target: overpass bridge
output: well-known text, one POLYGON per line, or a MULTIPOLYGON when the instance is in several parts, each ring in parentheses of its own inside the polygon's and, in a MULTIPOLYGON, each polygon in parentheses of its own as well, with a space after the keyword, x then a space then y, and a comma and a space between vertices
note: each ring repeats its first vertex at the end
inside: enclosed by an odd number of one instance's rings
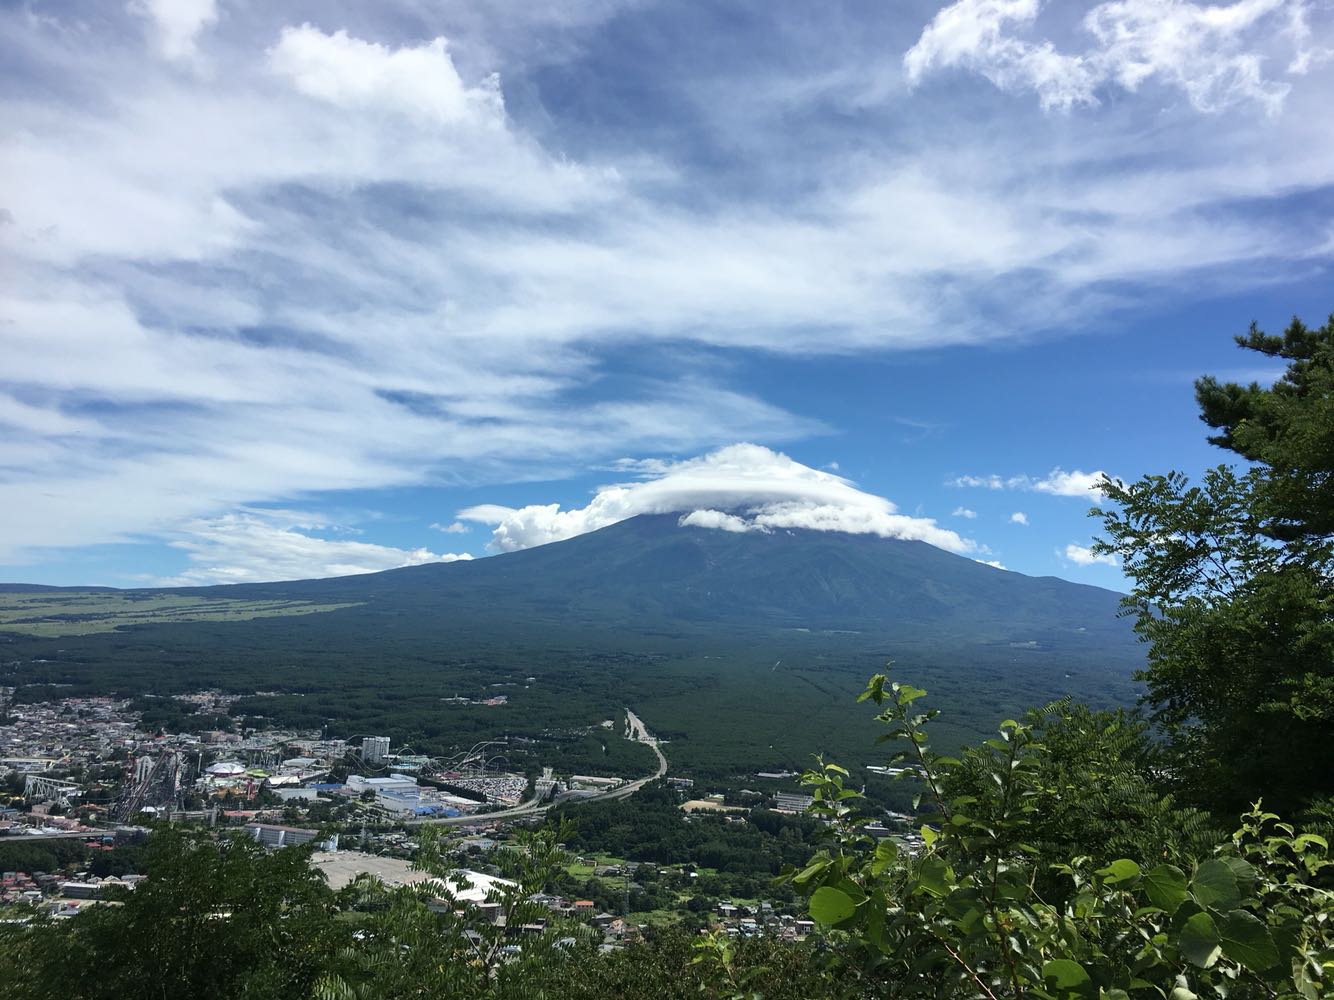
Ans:
MULTIPOLYGON (((639 717, 627 707, 626 712, 632 739, 650 746, 657 759, 657 767, 652 774, 616 787, 610 790, 568 801, 582 803, 620 799, 634 794, 648 783, 664 776, 669 766, 656 738, 652 737, 639 717)), ((537 818, 542 816, 556 804, 540 803, 531 800, 513 808, 489 813, 453 817, 427 818, 407 821, 408 825, 478 826, 492 823, 537 818)))

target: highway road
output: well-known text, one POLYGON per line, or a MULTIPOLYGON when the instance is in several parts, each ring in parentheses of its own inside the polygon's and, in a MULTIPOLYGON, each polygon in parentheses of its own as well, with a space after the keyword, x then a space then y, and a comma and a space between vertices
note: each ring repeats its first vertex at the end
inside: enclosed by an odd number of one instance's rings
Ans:
POLYGON ((98 839, 102 837, 111 835, 115 832, 110 829, 95 829, 82 832, 69 832, 65 831, 53 833, 16 834, 0 837, 0 844, 7 844, 41 842, 62 839, 98 839))
MULTIPOLYGON (((668 768, 667 760, 655 738, 648 732, 641 719, 632 711, 627 708, 626 713, 633 739, 648 745, 657 757, 658 765, 654 773, 602 793, 568 801, 578 803, 613 800, 628 797, 650 782, 664 776, 668 768)), ((408 820, 408 824, 429 824, 453 826, 485 825, 492 822, 536 818, 545 814, 553 805, 545 803, 534 803, 530 801, 510 809, 476 815, 408 820)))

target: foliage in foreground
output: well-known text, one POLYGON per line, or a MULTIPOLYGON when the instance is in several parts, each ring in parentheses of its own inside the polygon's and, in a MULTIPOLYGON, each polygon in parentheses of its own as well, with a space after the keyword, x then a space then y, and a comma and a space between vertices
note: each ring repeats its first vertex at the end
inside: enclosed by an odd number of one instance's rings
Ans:
POLYGON ((1029 998, 1039 1000, 1223 997, 1309 999, 1334 994, 1334 906, 1327 843, 1254 808, 1233 837, 1213 847, 1199 816, 1154 791, 1155 756, 1135 718, 1057 705, 1002 724, 1000 736, 951 759, 931 752, 924 727, 931 714, 914 708, 923 691, 876 676, 863 695, 918 772, 935 815, 915 856, 867 835, 846 770, 824 763, 803 777, 817 798, 811 813, 829 823, 829 845, 785 879, 807 896, 810 913, 827 931, 815 946, 669 933, 611 955, 598 954, 596 937, 579 924, 554 922, 518 935, 514 929, 548 915, 531 897, 560 876, 569 827, 525 832, 495 859, 506 879, 487 899, 505 916, 503 927, 456 893, 465 886, 433 831, 422 838, 417 865, 445 884, 391 889, 367 878, 336 894, 310 869, 306 848, 267 852, 249 842, 162 830, 150 843, 150 877, 131 893, 69 921, 0 924, 0 996, 20 998, 308 997, 329 1000, 409 998, 767 997, 1029 998))
POLYGON ((848 971, 880 985, 886 997, 1082 998, 1318 998, 1334 994, 1334 895, 1329 890, 1328 845, 1320 836, 1297 833, 1257 806, 1244 817, 1241 828, 1209 856, 1194 862, 1078 856, 1054 866, 1070 887, 1057 902, 1038 889, 1051 863, 1031 842, 1051 804, 1081 795, 1081 788, 1053 788, 1043 780, 1046 747, 1036 738, 1034 720, 1003 722, 999 735, 970 755, 969 765, 987 788, 947 799, 944 789, 966 764, 930 752, 924 727, 933 714, 913 707, 925 691, 875 676, 862 696, 880 706, 885 739, 907 742, 894 759, 913 761, 933 800, 938 822, 923 828, 926 847, 916 855, 901 853, 892 841, 870 838, 855 808, 860 794, 845 784, 849 772, 824 762, 803 777, 817 799, 811 810, 829 821, 834 842, 788 878, 808 896, 811 917, 828 928, 848 971))
POLYGON ((616 953, 599 954, 600 935, 581 923, 556 921, 539 931, 535 924, 550 913, 532 899, 569 860, 559 843, 572 831, 560 826, 526 832, 496 858, 506 881, 486 895, 501 916, 463 897, 468 877, 453 867, 436 829, 423 831, 416 864, 442 882, 392 888, 366 876, 336 894, 310 866, 309 847, 268 851, 245 839, 221 839, 165 828, 152 837, 149 878, 112 901, 68 920, 12 919, 0 922, 0 995, 9 1000, 182 1000, 188 998, 375 1000, 422 997, 498 1000, 731 997, 741 979, 770 1000, 793 1000, 837 994, 834 980, 809 949, 768 939, 726 945, 726 963, 700 961, 691 934, 670 930, 616 953))
POLYGON ((0 928, 0 996, 37 1000, 116 1000, 123 998, 246 997, 256 1000, 309 995, 311 985, 348 936, 335 920, 338 910, 334 894, 309 864, 309 851, 298 849, 269 852, 248 840, 232 840, 221 844, 168 828, 155 833, 148 849, 148 865, 153 874, 130 893, 65 921, 11 922, 0 928))

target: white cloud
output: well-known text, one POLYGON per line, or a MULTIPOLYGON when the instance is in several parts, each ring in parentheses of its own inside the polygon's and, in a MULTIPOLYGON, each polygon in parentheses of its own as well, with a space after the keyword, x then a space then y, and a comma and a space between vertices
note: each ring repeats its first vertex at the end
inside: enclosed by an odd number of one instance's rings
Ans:
POLYGON ((1027 475, 1016 475, 1005 477, 995 474, 983 476, 973 475, 960 476, 948 481, 947 485, 958 487, 981 488, 996 490, 1016 490, 1045 493, 1057 496, 1083 498, 1097 502, 1103 495, 1096 485, 1108 474, 1103 471, 1084 472, 1078 469, 1068 472, 1057 466, 1044 477, 1034 477, 1027 475))
POLYGON ((160 583, 169 586, 198 586, 228 583, 248 583, 343 576, 432 563, 472 559, 470 554, 436 553, 424 548, 408 550, 351 540, 319 538, 305 532, 336 527, 317 515, 285 511, 248 510, 189 522, 172 545, 185 552, 191 566, 180 575, 160 583))
POLYGON ((1086 473, 1078 469, 1068 472, 1056 467, 1044 478, 1033 483, 1031 488, 1037 491, 1059 496, 1076 497, 1097 500, 1102 498, 1102 494, 1096 485, 1108 476, 1104 471, 1098 470, 1086 473))
POLYGON ((150 20, 158 49, 163 56, 170 60, 187 60, 196 56, 198 35, 206 28, 216 23, 218 19, 216 0, 131 0, 130 9, 137 14, 150 20))
POLYGON ((478 505, 459 512, 458 518, 493 525, 492 549, 512 551, 576 536, 640 514, 682 513, 681 524, 732 531, 769 531, 785 528, 846 532, 924 541, 956 553, 975 551, 978 545, 928 519, 901 515, 889 500, 859 491, 846 479, 799 464, 787 456, 753 444, 735 444, 695 459, 654 465, 643 481, 601 487, 586 507, 561 511, 559 504, 533 505, 517 509, 495 505, 478 505))
POLYGON ((717 510, 699 509, 684 515, 677 522, 684 527, 698 527, 738 533, 760 532, 767 533, 768 529, 763 526, 740 516, 717 510))
POLYGON ((1090 548, 1071 543, 1065 547, 1064 554, 1065 559, 1079 566, 1106 565, 1114 568, 1119 564, 1113 554, 1095 554, 1090 548))
POLYGON ((1039 0, 958 0, 939 11, 904 58, 904 67, 910 82, 916 84, 935 68, 963 67, 982 74, 1002 89, 1031 88, 1037 92, 1044 108, 1068 108, 1074 105, 1097 103, 1093 93, 1097 81, 1082 59, 1058 54, 1051 42, 1034 44, 1009 36, 1006 29, 1011 25, 1027 27, 1037 19, 1039 0))
POLYGON ((1000 570, 1004 570, 1008 571, 1007 567, 997 560, 989 560, 975 559, 974 561, 1000 570))
POLYGON ((952 512, 952 516, 956 517, 960 517, 971 520, 977 518, 977 513, 969 508, 958 506, 952 512))
POLYGON ((419 46, 394 49, 349 36, 343 29, 328 35, 309 24, 284 29, 277 44, 268 51, 271 70, 291 81, 300 92, 333 105, 416 117, 435 124, 450 125, 469 123, 498 126, 503 120, 504 109, 498 77, 492 75, 471 88, 464 83, 447 51, 447 40, 441 36, 419 46))
POLYGON ((1017 524, 1027 526, 1029 523, 1027 516, 1024 512, 1015 512, 1010 515, 1009 522, 1017 524))
POLYGON ((455 534, 464 534, 471 530, 470 526, 456 520, 449 524, 431 523, 430 528, 441 532, 455 534))
POLYGON ((968 475, 957 477, 946 484, 958 487, 983 488, 997 490, 1018 488, 1028 483, 1028 478, 1022 476, 1006 479, 994 474, 987 476, 968 475))
POLYGON ((1014 34, 1033 28, 1042 6, 1039 0, 957 0, 940 11, 903 59, 909 82, 919 83, 931 70, 958 67, 979 73, 1003 90, 1035 90, 1045 110, 1098 105, 1097 90, 1114 85, 1133 93, 1152 78, 1183 91, 1197 110, 1214 111, 1242 103, 1256 103, 1272 114, 1279 111, 1291 85, 1266 78, 1261 67, 1269 50, 1280 46, 1290 57, 1289 73, 1302 73, 1323 54, 1311 47, 1306 0, 1238 0, 1230 4, 1204 4, 1181 0, 1113 0, 1095 6, 1083 19, 1082 27, 1095 44, 1075 55, 1061 53, 1050 40, 1029 41, 1014 34))

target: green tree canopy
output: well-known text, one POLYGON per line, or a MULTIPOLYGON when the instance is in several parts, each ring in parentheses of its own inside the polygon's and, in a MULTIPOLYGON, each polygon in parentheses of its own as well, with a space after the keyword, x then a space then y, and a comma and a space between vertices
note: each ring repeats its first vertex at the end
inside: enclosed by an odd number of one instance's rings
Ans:
POLYGON ((1285 375, 1271 386, 1224 384, 1206 376, 1195 383, 1202 419, 1219 432, 1209 440, 1249 461, 1249 468, 1218 466, 1195 485, 1179 472, 1146 476, 1132 485, 1105 479, 1102 489, 1118 508, 1098 511, 1106 534, 1095 550, 1118 555, 1135 585, 1126 603, 1139 633, 1150 645, 1147 671, 1148 696, 1177 750, 1173 767, 1198 802, 1233 812, 1259 793, 1281 809, 1294 810, 1330 794, 1334 773, 1334 320, 1314 331, 1295 319, 1282 337, 1271 337, 1254 328, 1238 341, 1243 348, 1289 362, 1285 375))
POLYGON ((349 929, 335 922, 336 902, 322 875, 310 868, 308 847, 269 851, 245 839, 214 840, 168 828, 155 832, 148 850, 149 878, 104 906, 96 906, 74 918, 53 924, 14 922, 0 934, 0 994, 37 1000, 52 998, 90 1000, 134 998, 241 997, 252 999, 308 996, 329 957, 351 942, 349 929))
POLYGON ((1266 468, 1266 485, 1257 498, 1257 510, 1267 536, 1289 543, 1303 542, 1327 548, 1334 533, 1334 316, 1322 327, 1312 330, 1295 317, 1281 337, 1266 335, 1253 323, 1248 334, 1236 339, 1241 347, 1289 363, 1285 375, 1271 386, 1222 384, 1212 377, 1199 378, 1195 387, 1203 421, 1220 432, 1208 440, 1266 468))

